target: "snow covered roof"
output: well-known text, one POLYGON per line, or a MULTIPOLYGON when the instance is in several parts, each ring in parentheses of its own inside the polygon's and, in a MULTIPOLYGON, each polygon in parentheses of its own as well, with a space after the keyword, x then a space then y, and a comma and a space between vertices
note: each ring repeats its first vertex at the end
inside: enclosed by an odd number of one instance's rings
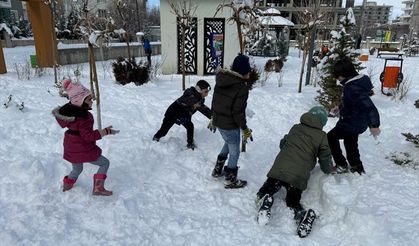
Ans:
POLYGON ((262 16, 258 17, 261 24, 261 25, 270 26, 294 26, 294 23, 287 19, 283 17, 279 16, 262 16))
POLYGON ((277 9, 273 8, 269 8, 269 9, 259 11, 262 13, 260 14, 267 15, 279 15, 282 13, 277 9))

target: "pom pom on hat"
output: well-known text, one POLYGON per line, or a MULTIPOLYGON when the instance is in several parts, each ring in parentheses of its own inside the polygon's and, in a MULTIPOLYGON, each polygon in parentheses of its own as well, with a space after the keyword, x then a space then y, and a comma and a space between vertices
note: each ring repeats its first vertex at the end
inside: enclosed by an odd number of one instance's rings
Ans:
POLYGON ((308 112, 312 114, 318 118, 322 125, 323 126, 325 126, 327 122, 328 118, 328 115, 325 109, 321 106, 314 106, 316 107, 312 107, 308 112))
POLYGON ((64 79, 62 83, 64 89, 67 90, 68 87, 72 81, 70 80, 72 79, 64 79))
POLYGON ((64 89, 67 93, 71 104, 78 106, 82 106, 82 105, 84 101, 87 96, 91 95, 91 94, 90 90, 83 86, 82 84, 78 82, 74 83, 69 79, 64 79, 62 83, 64 89))
POLYGON ((234 60, 233 63, 231 70, 238 73, 242 75, 244 75, 248 74, 251 70, 250 64, 249 61, 249 57, 240 53, 240 54, 237 55, 234 60))

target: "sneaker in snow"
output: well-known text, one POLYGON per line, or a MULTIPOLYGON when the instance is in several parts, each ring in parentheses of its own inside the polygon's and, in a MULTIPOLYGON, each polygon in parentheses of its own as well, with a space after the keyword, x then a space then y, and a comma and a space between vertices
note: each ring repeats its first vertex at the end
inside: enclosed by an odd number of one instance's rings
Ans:
POLYGON ((312 226, 316 218, 316 214, 315 213, 312 209, 308 209, 300 221, 297 228, 297 233, 301 239, 302 238, 307 237, 310 233, 312 229, 312 226))
POLYGON ((159 142, 160 138, 159 138, 155 136, 154 135, 152 140, 158 142, 159 142))
POLYGON ((258 209, 257 221, 259 225, 266 225, 269 221, 271 217, 271 208, 273 204, 274 200, 274 198, 268 194, 266 194, 260 199, 259 200, 257 205, 258 209))
POLYGON ((247 181, 245 180, 235 179, 234 181, 228 180, 225 181, 224 187, 227 189, 233 189, 242 188, 246 186, 247 185, 247 181))

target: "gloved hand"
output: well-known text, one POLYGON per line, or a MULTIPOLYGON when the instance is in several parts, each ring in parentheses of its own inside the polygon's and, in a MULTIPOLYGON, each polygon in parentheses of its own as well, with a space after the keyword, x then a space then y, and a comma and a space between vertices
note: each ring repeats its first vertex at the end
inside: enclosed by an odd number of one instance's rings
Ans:
POLYGON ((216 128, 213 124, 212 118, 211 118, 208 124, 207 128, 214 133, 216 132, 216 128))
POLYGON ((333 163, 329 164, 332 166, 332 169, 330 173, 328 173, 332 175, 337 174, 337 170, 336 166, 333 165, 333 163))
POLYGON ((253 141, 252 130, 248 128, 247 128, 243 130, 242 135, 243 140, 246 141, 250 138, 251 141, 253 141))
POLYGON ((375 138, 376 140, 379 135, 381 131, 379 127, 375 128, 370 128, 370 132, 371 134, 374 138, 374 140, 375 138))
POLYGON ((100 133, 102 137, 108 135, 114 135, 120 132, 119 130, 112 129, 114 128, 111 126, 109 126, 105 128, 100 131, 100 133))
POLYGON ((337 116, 338 117, 340 113, 340 111, 339 106, 336 106, 332 108, 329 113, 334 116, 337 116))

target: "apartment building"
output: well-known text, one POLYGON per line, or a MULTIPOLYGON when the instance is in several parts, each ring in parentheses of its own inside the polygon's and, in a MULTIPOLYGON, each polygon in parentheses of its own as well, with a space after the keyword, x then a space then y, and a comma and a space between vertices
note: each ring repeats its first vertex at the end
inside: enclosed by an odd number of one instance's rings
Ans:
MULTIPOLYGON (((274 8, 278 9, 281 13, 281 16, 295 23, 295 26, 291 28, 291 39, 295 38, 296 30, 300 29, 301 25, 299 21, 298 14, 306 10, 309 10, 315 6, 320 6, 322 14, 326 17, 323 18, 324 23, 328 23, 319 31, 324 34, 323 37, 326 38, 327 34, 331 30, 337 29, 339 25, 339 20, 341 16, 345 14, 346 9, 342 5, 344 0, 255 0, 255 5, 259 7, 274 8)), ((353 7, 354 0, 346 0, 346 7, 353 7)))
POLYGON ((368 36, 375 37, 377 34, 377 30, 381 30, 384 28, 388 29, 388 25, 390 21, 391 10, 393 6, 385 5, 379 5, 375 2, 371 1, 372 2, 366 2, 366 5, 364 6, 359 5, 354 7, 354 12, 356 20, 357 25, 363 27, 361 31, 363 36, 368 36))
POLYGON ((415 0, 412 6, 411 16, 409 24, 410 24, 410 28, 411 28, 413 32, 419 33, 419 0, 415 0))
POLYGON ((399 22, 404 23, 410 23, 411 18, 415 1, 416 0, 403 0, 402 3, 403 4, 405 4, 405 6, 402 10, 403 12, 401 16, 399 16, 399 22))

